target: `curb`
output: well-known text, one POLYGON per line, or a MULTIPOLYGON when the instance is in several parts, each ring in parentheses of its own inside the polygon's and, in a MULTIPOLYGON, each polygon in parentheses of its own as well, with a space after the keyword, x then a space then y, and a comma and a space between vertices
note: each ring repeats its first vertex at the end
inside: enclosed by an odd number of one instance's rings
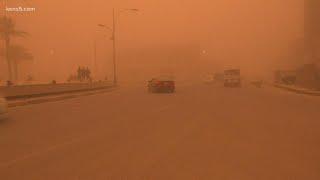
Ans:
POLYGON ((315 91, 303 89, 296 89, 296 88, 283 85, 277 84, 273 84, 274 87, 286 90, 292 92, 299 94, 301 94, 313 96, 320 96, 320 91, 315 91))

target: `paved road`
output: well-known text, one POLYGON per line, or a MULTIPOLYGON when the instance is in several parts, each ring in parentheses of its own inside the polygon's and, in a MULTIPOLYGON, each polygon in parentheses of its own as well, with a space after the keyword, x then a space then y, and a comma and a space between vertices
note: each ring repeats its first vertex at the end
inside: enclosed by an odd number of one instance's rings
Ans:
POLYGON ((213 180, 320 180, 320 98, 298 95, 280 90, 271 88, 258 89, 253 87, 246 87, 239 89, 226 89, 222 87, 191 84, 181 84, 175 94, 148 94, 143 86, 135 85, 129 85, 112 92, 62 101, 14 108, 10 110, 11 120, 0 122, 0 180, 7 180, 132 180, 173 180, 188 179, 197 180, 204 179, 213 180))

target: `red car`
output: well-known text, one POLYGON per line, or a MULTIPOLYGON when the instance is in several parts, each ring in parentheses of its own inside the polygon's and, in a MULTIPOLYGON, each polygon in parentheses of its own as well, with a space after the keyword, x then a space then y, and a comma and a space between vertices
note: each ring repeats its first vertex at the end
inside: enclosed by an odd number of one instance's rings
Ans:
POLYGON ((171 93, 175 92, 175 81, 171 78, 154 78, 149 81, 148 82, 148 91, 154 93, 162 93, 160 92, 167 93, 171 93))

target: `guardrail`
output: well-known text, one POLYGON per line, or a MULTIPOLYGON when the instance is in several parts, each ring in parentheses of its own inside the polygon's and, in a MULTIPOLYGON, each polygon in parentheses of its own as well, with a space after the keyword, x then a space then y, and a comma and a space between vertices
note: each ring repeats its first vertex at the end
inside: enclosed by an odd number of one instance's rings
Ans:
POLYGON ((315 96, 320 96, 320 91, 310 90, 296 87, 292 86, 285 85, 279 84, 273 84, 273 86, 279 88, 284 89, 288 91, 293 92, 300 94, 310 95, 315 96))
POLYGON ((29 85, 7 86, 0 87, 0 94, 2 95, 9 100, 37 97, 60 94, 77 92, 104 89, 114 87, 112 82, 106 81, 101 82, 81 83, 71 83, 51 84, 47 84, 29 85))

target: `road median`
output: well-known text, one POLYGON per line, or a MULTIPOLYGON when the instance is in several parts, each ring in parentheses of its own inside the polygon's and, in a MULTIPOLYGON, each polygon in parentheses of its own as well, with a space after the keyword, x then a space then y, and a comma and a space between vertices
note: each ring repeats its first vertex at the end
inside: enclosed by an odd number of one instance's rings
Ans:
POLYGON ((14 107, 30 105, 35 104, 45 103, 50 102, 61 101, 65 100, 79 97, 83 96, 87 96, 104 93, 114 90, 114 88, 109 88, 107 89, 94 90, 87 92, 83 92, 64 94, 56 95, 52 95, 40 97, 28 98, 23 99, 13 100, 8 101, 8 105, 10 108, 14 107))
POLYGON ((307 89, 294 86, 290 85, 274 84, 273 85, 274 87, 286 90, 292 92, 299 94, 303 94, 313 96, 320 96, 320 91, 315 90, 311 90, 307 89))
POLYGON ((55 95, 71 93, 83 92, 95 90, 111 88, 114 87, 112 82, 104 81, 100 82, 80 83, 72 83, 50 84, 42 84, 28 85, 10 86, 6 86, 0 87, 0 94, 6 98, 8 100, 13 100, 29 98, 40 97, 52 95, 55 95))
POLYGON ((112 82, 102 81, 104 82, 77 83, 73 83, 51 84, 24 85, 16 86, 12 86, 0 87, 0 94, 6 98, 9 103, 9 107, 13 107, 26 105, 31 104, 36 104, 45 102, 56 101, 73 98, 86 95, 90 95, 105 92, 114 89, 115 87, 112 82))

